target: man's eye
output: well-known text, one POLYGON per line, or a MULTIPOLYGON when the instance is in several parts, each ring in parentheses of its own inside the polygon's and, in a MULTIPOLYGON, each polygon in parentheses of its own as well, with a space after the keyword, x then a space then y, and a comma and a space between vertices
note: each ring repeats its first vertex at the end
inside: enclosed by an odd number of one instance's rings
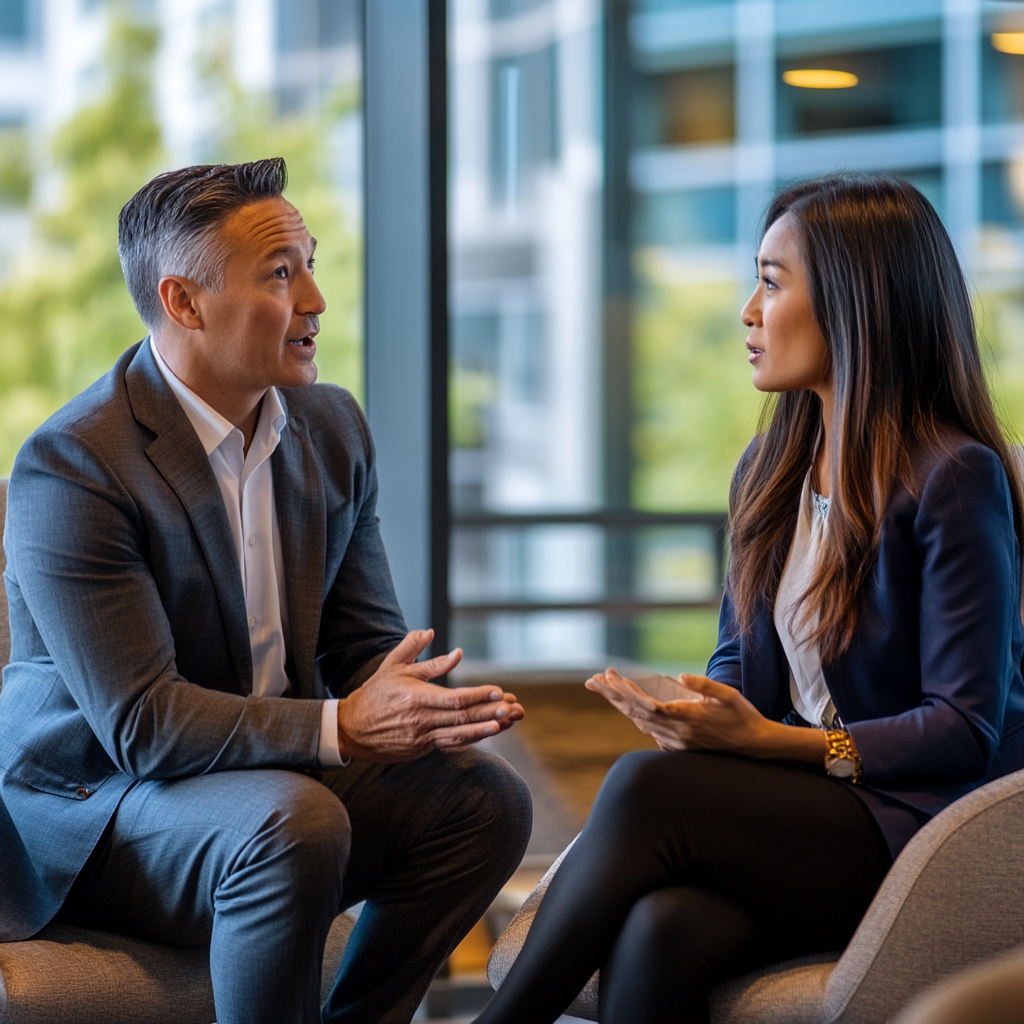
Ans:
POLYGON ((315 258, 310 258, 307 264, 307 268, 312 274, 315 269, 315 258))

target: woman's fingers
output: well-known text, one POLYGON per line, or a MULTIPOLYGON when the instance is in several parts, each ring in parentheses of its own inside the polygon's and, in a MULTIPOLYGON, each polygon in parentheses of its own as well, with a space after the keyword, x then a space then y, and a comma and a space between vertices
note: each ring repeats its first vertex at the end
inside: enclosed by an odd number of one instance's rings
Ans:
POLYGON ((735 688, 703 676, 681 673, 678 677, 680 683, 689 689, 708 697, 730 704, 740 692, 735 688))
POLYGON ((599 673, 586 681, 585 686, 593 692, 598 692, 622 713, 633 718, 636 714, 649 715, 656 712, 656 702, 630 683, 633 691, 621 685, 622 676, 616 680, 608 678, 608 675, 599 673))

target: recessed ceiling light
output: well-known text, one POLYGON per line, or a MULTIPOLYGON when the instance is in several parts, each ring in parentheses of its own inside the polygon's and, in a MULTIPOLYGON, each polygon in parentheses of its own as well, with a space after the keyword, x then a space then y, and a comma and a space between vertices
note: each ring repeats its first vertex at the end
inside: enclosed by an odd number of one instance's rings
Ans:
POLYGON ((849 88, 857 85, 859 81, 858 76, 849 72, 837 70, 815 69, 786 70, 783 74, 783 81, 792 86, 803 88, 826 89, 840 89, 849 88))
POLYGON ((991 34, 991 41, 994 48, 999 51, 1010 54, 1024 54, 1024 32, 996 32, 991 34))

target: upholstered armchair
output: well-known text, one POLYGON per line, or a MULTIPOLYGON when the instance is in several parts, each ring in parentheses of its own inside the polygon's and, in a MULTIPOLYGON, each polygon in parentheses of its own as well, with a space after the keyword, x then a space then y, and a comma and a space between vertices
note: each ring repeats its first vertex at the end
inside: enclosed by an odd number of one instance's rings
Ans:
MULTIPOLYGON (((1024 774, 1023 770, 988 784, 953 803, 924 827, 897 858, 847 949, 778 964, 732 981, 712 992, 712 1024, 883 1024, 927 986, 1024 942, 1024 774)), ((494 989, 501 986, 524 941, 549 883, 566 855, 564 851, 523 905, 493 949, 487 973, 494 989)), ((570 1015, 596 1022, 599 975, 595 973, 568 1010, 570 1015)))

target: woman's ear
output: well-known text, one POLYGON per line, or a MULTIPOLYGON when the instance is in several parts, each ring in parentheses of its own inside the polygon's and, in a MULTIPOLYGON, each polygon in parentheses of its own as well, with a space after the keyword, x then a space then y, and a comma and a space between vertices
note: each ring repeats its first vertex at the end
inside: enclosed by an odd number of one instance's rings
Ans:
POLYGON ((203 323, 194 300, 198 285, 186 278, 175 276, 168 276, 161 279, 158 286, 160 298, 166 314, 171 321, 188 330, 202 330, 203 323))

